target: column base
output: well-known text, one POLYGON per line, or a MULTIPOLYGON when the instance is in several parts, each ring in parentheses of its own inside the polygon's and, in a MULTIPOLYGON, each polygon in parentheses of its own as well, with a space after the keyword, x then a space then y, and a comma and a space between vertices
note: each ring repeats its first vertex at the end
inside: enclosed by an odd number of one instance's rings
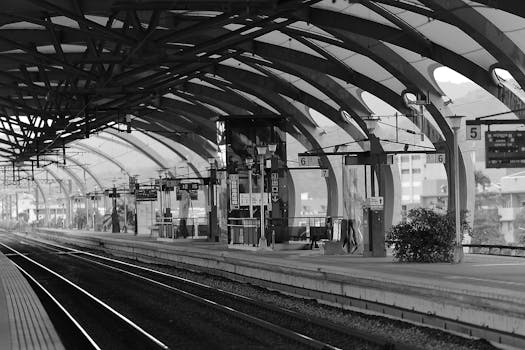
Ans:
POLYGON ((454 249, 452 263, 455 264, 461 263, 463 261, 464 255, 463 246, 459 245, 460 246, 455 246, 454 249))
POLYGON ((270 251, 273 249, 270 247, 268 247, 266 238, 265 237, 261 237, 259 240, 258 249, 256 250, 261 251, 270 251))
POLYGON ((386 249, 375 249, 373 247, 371 251, 369 245, 365 243, 364 245, 363 256, 366 257, 386 257, 386 249))

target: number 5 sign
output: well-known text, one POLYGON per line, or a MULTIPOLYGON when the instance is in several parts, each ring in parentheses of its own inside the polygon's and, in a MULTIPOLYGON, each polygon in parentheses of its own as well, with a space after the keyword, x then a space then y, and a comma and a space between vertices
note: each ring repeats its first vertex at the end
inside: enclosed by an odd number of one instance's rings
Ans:
POLYGON ((466 139, 469 140, 481 140, 481 125, 466 125, 466 139))

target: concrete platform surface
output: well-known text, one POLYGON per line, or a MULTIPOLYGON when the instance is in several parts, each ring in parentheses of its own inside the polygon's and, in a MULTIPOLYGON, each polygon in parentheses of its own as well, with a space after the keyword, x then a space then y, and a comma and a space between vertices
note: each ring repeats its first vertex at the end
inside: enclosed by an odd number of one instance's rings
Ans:
POLYGON ((380 258, 346 254, 340 255, 322 255, 319 249, 309 250, 294 250, 260 251, 233 249, 224 244, 188 239, 176 239, 170 242, 160 241, 148 236, 137 236, 130 234, 54 229, 48 231, 83 237, 94 237, 134 242, 146 242, 159 247, 172 247, 190 252, 195 252, 246 259, 250 261, 259 261, 268 264, 313 270, 365 278, 395 281, 414 285, 435 287, 443 290, 450 289, 477 294, 490 294, 495 297, 509 298, 525 303, 525 257, 516 257, 466 254, 463 262, 459 264, 439 263, 396 263, 392 256, 380 258))
POLYGON ((60 350, 64 349, 61 341, 49 317, 37 296, 27 281, 21 273, 9 259, 0 252, 0 349, 4 350, 24 350, 28 349, 43 350, 60 350))

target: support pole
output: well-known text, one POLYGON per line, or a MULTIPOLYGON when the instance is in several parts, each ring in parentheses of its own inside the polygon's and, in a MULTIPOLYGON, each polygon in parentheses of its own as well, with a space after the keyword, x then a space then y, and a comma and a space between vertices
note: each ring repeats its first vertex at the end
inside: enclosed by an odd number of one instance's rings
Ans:
POLYGON ((454 255, 453 259, 454 263, 460 263, 463 259, 464 256, 463 251, 461 235, 460 198, 459 191, 459 156, 458 133, 459 127, 454 127, 454 153, 454 184, 455 206, 455 219, 456 239, 454 251, 454 255))
POLYGON ((35 186, 35 209, 36 221, 38 224, 39 216, 39 191, 37 186, 35 186))
POLYGON ((265 220, 264 199, 264 170, 265 172, 264 165, 264 154, 261 154, 260 157, 260 230, 261 230, 260 234, 260 238, 258 247, 264 249, 267 247, 267 243, 265 235, 265 225, 264 218, 265 220))
POLYGON ((248 172, 248 178, 249 196, 249 212, 250 218, 253 218, 253 213, 252 194, 252 176, 253 170, 252 172, 252 168, 250 165, 248 172))
POLYGON ((134 204, 134 235, 138 235, 138 215, 137 198, 137 194, 139 187, 138 183, 135 184, 134 204))
POLYGON ((15 195, 15 219, 18 223, 19 216, 19 212, 18 199, 18 192, 16 192, 15 195))
POLYGON ((88 196, 86 192, 85 197, 85 203, 86 221, 86 225, 85 229, 88 230, 89 222, 89 207, 88 196))
POLYGON ((93 206, 92 223, 93 231, 95 231, 95 223, 96 207, 96 193, 93 198, 93 206))
POLYGON ((124 233, 127 233, 127 194, 124 194, 124 233))

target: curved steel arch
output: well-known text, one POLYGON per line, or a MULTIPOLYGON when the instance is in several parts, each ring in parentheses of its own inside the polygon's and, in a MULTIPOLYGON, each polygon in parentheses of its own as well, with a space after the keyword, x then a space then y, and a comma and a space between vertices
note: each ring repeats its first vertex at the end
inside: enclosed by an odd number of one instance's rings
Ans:
MULTIPOLYGON (((403 48, 431 59, 444 65, 449 67, 467 77, 496 97, 511 109, 513 109, 511 105, 502 98, 500 87, 491 79, 491 72, 479 66, 454 52, 433 42, 430 51, 424 46, 420 45, 401 30, 386 25, 362 18, 345 14, 339 14, 332 11, 320 9, 313 9, 307 19, 305 16, 302 19, 310 22, 331 33, 337 32, 339 33, 358 34, 364 37, 372 40, 369 45, 373 48, 378 41, 386 42, 403 48)), ((446 22, 450 17, 439 16, 434 11, 430 17, 435 17, 446 22)), ((520 96, 511 91, 505 92, 512 95, 517 99, 522 100, 520 96)))
POLYGON ((64 184, 62 180, 52 171, 46 167, 45 171, 49 173, 56 181, 62 189, 67 199, 66 204, 67 205, 66 220, 67 225, 69 225, 71 220, 71 203, 69 199, 71 198, 71 194, 70 192, 64 184))
MULTIPOLYGON (((279 111, 284 115, 290 115, 295 123, 295 127, 302 131, 305 138, 299 140, 303 142, 307 139, 307 144, 302 143, 307 148, 316 148, 318 149, 322 147, 317 140, 320 136, 315 126, 309 120, 309 116, 304 115, 302 111, 298 109, 293 105, 282 97, 276 92, 264 88, 252 81, 246 81, 241 79, 238 83, 241 87, 242 85, 246 91, 258 96, 279 111)), ((328 215, 337 216, 338 212, 337 204, 338 200, 337 184, 334 177, 325 178, 328 186, 328 197, 336 202, 335 208, 331 200, 327 204, 327 211, 328 215)), ((331 162, 324 154, 320 157, 324 164, 328 164, 329 172, 334 173, 331 162)), ((287 130, 291 135, 296 134, 295 130, 287 130)))
MULTIPOLYGON (((261 105, 256 102, 236 93, 232 93, 231 87, 223 87, 221 90, 203 85, 196 83, 185 83, 183 86, 184 91, 191 93, 193 98, 206 103, 213 103, 217 108, 229 110, 229 114, 241 114, 249 112, 255 114, 273 114, 270 110, 261 105)), ((206 82, 215 86, 215 81, 209 77, 204 76, 200 78, 206 82)))
POLYGON ((95 182, 99 188, 104 188, 103 184, 102 183, 96 175, 87 167, 86 167, 81 163, 72 157, 67 157, 66 155, 66 158, 67 162, 71 162, 78 166, 92 178, 95 182))
MULTIPOLYGON (((441 131, 445 136, 449 155, 452 145, 452 132, 442 113, 449 111, 448 114, 452 114, 442 100, 441 97, 431 83, 427 81, 428 92, 434 92, 430 98, 432 105, 427 108, 439 126, 441 131)), ((474 203, 474 197, 465 189, 472 184, 472 179, 464 172, 468 165, 463 164, 459 171, 461 172, 461 182, 467 186, 460 186, 464 189, 461 194, 462 198, 462 207, 470 209, 472 211, 474 203)), ((303 70, 302 74, 295 74, 315 85, 315 82, 310 78, 318 76, 325 79, 328 77, 322 76, 314 70, 304 71, 305 68, 298 68, 299 65, 287 62, 287 65, 292 65, 297 66, 290 70, 293 71, 303 70)), ((441 147, 442 138, 438 131, 432 128, 430 123, 426 123, 426 128, 422 131, 427 134, 436 145, 436 146, 441 147)), ((451 168, 450 162, 447 168, 449 187, 451 190, 449 198, 449 209, 454 207, 453 199, 455 187, 453 183, 454 179, 450 174, 453 174, 455 170, 451 168)), ((323 65, 320 59, 316 57, 311 58, 315 64, 309 62, 308 55, 304 54, 301 60, 296 60, 300 62, 322 70, 327 73, 323 68, 327 65, 323 65)), ((396 98, 382 96, 377 94, 377 91, 372 91, 372 93, 401 110, 406 109, 402 104, 400 106, 401 99, 400 95, 396 98)), ((267 51, 272 53, 272 58, 282 60, 282 57, 288 57, 291 61, 291 55, 282 55, 281 51, 288 50, 279 47, 275 47, 267 51)), ((327 85, 317 87, 326 94, 331 88, 327 85)), ((342 74, 338 74, 340 78, 352 73, 343 71, 342 74)), ((337 100, 337 94, 333 94, 332 99, 337 100)), ((258 55, 266 56, 259 51, 255 51, 258 55)), ((340 120, 334 120, 337 124, 341 125, 340 120)), ((462 157, 465 162, 469 160, 462 157)), ((220 72, 220 67, 215 69, 220 72)), ((419 79, 425 79, 421 75, 419 79)), ((421 89, 426 86, 418 88, 421 89)), ((331 73, 335 75, 333 71, 331 73)))
MULTIPOLYGON (((139 153, 143 154, 145 156, 162 169, 167 169, 166 165, 161 160, 165 160, 159 153, 154 150, 149 146, 137 138, 127 133, 122 133, 108 128, 105 132, 125 142, 126 143, 139 153)), ((105 140, 114 142, 114 140, 110 138, 98 135, 97 137, 105 140)), ((172 172, 169 170, 166 171, 171 175, 169 176, 173 176, 172 172)))
MULTIPOLYGON (((111 17, 123 19, 124 27, 118 30, 102 26, 72 12, 67 1, 57 1, 52 11, 79 22, 79 30, 58 26, 47 21, 42 9, 50 11, 45 2, 20 3, 8 0, 6 12, 20 14, 46 28, 49 32, 22 31, 19 38, 3 40, 0 49, 18 49, 22 54, 11 54, 12 61, 6 62, 3 55, 0 65, 4 70, 1 75, 6 81, 0 103, 11 114, 18 116, 20 110, 38 115, 48 108, 42 108, 39 95, 54 102, 54 96, 47 96, 47 89, 52 89, 52 83, 84 80, 86 90, 73 83, 67 83, 52 93, 60 94, 67 90, 76 98, 86 92, 98 96, 90 107, 110 106, 121 111, 147 103, 153 97, 141 90, 160 87, 174 89, 175 95, 186 89, 185 81, 206 71, 215 71, 224 57, 236 57, 236 48, 254 52, 268 45, 252 39, 273 30, 280 30, 284 33, 290 29, 287 25, 297 20, 307 21, 332 34, 339 38, 356 33, 377 42, 381 40, 417 53, 446 65, 467 76, 496 96, 512 109, 512 96, 523 103, 523 99, 515 92, 503 85, 499 86, 490 77, 490 71, 423 36, 419 30, 401 20, 394 11, 396 7, 445 22, 464 29, 472 29, 473 38, 495 56, 502 66, 515 74, 522 87, 525 83, 524 54, 505 34, 500 44, 498 37, 503 32, 486 17, 472 9, 471 4, 461 0, 453 0, 443 3, 433 0, 422 1, 437 12, 407 3, 385 0, 376 2, 393 6, 393 11, 367 0, 360 3, 395 24, 397 28, 348 14, 312 7, 299 11, 291 5, 302 5, 299 1, 276 2, 270 5, 259 4, 262 12, 287 19, 279 22, 258 18, 259 12, 252 16, 249 12, 230 18, 226 15, 206 21, 200 29, 179 32, 173 23, 180 23, 182 27, 198 28, 199 14, 194 12, 190 17, 166 11, 156 20, 142 11, 139 15, 144 24, 150 24, 148 37, 156 42, 147 49, 153 51, 157 45, 163 57, 174 58, 179 61, 142 62, 141 52, 142 44, 128 29, 137 27, 128 16, 118 10, 111 17), (63 53, 62 43, 84 44, 87 53, 63 53), (107 52, 89 52, 88 34, 90 41, 101 40, 101 45, 107 43, 107 52), (45 44, 55 46, 55 54, 43 54, 31 48, 45 44), (225 33, 226 23, 246 24, 246 28, 225 33), (199 42, 197 32, 210 32, 215 40, 199 42), (117 81, 116 85, 101 88, 95 83, 108 79, 117 81), (28 72, 24 62, 31 62, 43 67, 34 72, 28 72), (190 49, 178 47, 177 43, 194 44, 190 49), (174 76, 166 78, 164 62, 174 76), (188 50, 191 54, 192 63, 179 64, 189 57, 188 50), (464 10, 453 12, 454 6, 465 6, 464 10), (222 57, 215 59, 209 55, 215 51, 222 57), (162 31, 155 31, 160 22, 164 27, 162 31), (94 58, 93 62, 86 64, 81 60, 94 58), (60 35, 53 36, 53 30, 60 30, 60 35), (45 83, 46 89, 33 82, 45 83), (245 29, 254 29, 249 34, 244 33, 245 29), (218 39, 225 39, 225 48, 218 39), (178 70, 172 66, 182 66, 178 70), (196 74, 190 68, 197 69, 196 74)), ((322 54, 323 59, 315 59, 295 50, 295 57, 309 57, 306 63, 316 61, 323 64, 318 67, 307 67, 301 62, 275 57, 270 61, 269 66, 280 64, 287 71, 303 72, 299 76, 312 75, 319 85, 336 95, 340 88, 331 85, 325 74, 338 70, 358 87, 370 91, 396 108, 404 108, 398 92, 386 88, 376 80, 362 76, 358 71, 340 70, 336 60, 331 60, 328 54, 322 54)), ((181 115, 198 121, 195 127, 179 119, 178 125, 193 132, 202 133, 204 138, 194 137, 194 144, 207 138, 213 142, 209 124, 195 115, 197 108, 188 108, 181 115)), ((417 79, 413 69, 409 71, 410 64, 404 63, 404 73, 397 75, 408 91, 418 89, 430 90, 431 79, 417 79)), ((450 141, 450 131, 443 118, 438 89, 432 89, 430 98, 433 104, 427 109, 437 122, 446 140, 450 141)), ((84 13, 109 16, 112 2, 92 1, 83 5, 84 13)), ((501 0, 500 8, 523 17, 524 7, 507 0, 501 0)), ((40 133, 55 142, 56 134, 40 127, 27 131, 27 135, 40 133)), ((249 87, 256 97, 266 101, 268 89, 256 87, 251 83, 249 87)), ((59 98, 68 101, 64 105, 72 115, 79 104, 68 95, 59 98)), ((94 123, 108 122, 115 115, 99 110, 94 123)), ((21 155, 33 154, 39 147, 30 138, 21 155)), ((196 5, 189 1, 185 6, 229 11, 211 3, 196 5)), ((271 102, 282 111, 292 108, 272 94, 271 102)), ((302 101, 308 106, 321 108, 319 102, 308 96, 302 101)), ((165 112, 174 112, 182 104, 162 101, 167 106, 165 112)), ((66 125, 66 115, 55 113, 56 125, 66 125)), ((301 93, 301 89, 286 89, 287 93, 297 100, 301 93)), ((229 89, 247 89, 237 78, 229 89)), ((299 124, 308 123, 307 115, 296 113, 299 124)), ((305 138, 313 136, 314 128, 307 124, 305 138)), ((349 112, 359 115, 359 107, 350 108, 351 103, 347 101, 349 112)), ((327 115, 343 125, 333 111, 327 115)), ((16 22, 18 17, 4 19, 4 23, 16 22)), ((152 2, 145 0, 140 5, 146 9, 152 2)), ((159 113, 148 118, 159 120, 163 115, 159 113)), ((436 131, 431 139, 436 142, 440 135, 436 131)), ((193 99, 203 101, 206 97, 201 94, 193 99)), ((64 136, 65 142, 79 136, 64 136)), ((495 6, 491 1, 480 1, 489 6, 495 6)), ((17 135, 9 131, 10 142, 17 135)), ((237 104, 239 111, 250 110, 237 104)), ((431 128, 422 131, 431 135, 431 128)), ((201 113, 210 116, 206 108, 201 113)), ((169 125, 177 125, 173 119, 169 125)), ((182 5, 173 3, 174 8, 182 5)), ((246 62, 249 58, 239 57, 246 62)), ((305 45, 305 39, 298 38, 305 45)), ((525 112, 519 116, 525 118, 525 112)))
MULTIPOLYGON (((210 135, 208 139, 201 135, 191 132, 181 131, 180 133, 174 132, 169 134, 171 139, 186 146, 196 153, 204 157, 209 157, 213 156, 216 149, 212 148, 211 143, 216 143, 216 136, 212 139, 210 135)), ((146 123, 136 119, 132 119, 132 125, 139 130, 146 132, 151 129, 151 124, 146 123)), ((163 121, 159 123, 169 130, 177 131, 180 130, 177 124, 174 124, 170 121, 163 121)), ((148 122, 154 123, 159 122, 151 115, 149 116, 144 116, 140 118, 148 122)))
MULTIPOLYGON (((35 184, 37 188, 37 189, 40 193, 44 202, 44 207, 47 212, 47 196, 42 187, 39 181, 36 178, 32 180, 35 184)), ((23 170, 22 171, 27 174, 28 178, 29 176, 30 178, 31 174, 29 171, 23 170)), ((47 217, 47 216, 48 215, 44 216, 47 217)), ((38 220, 38 215, 37 218, 38 220)))
MULTIPOLYGON (((382 180, 390 181, 384 186, 380 185, 380 195, 384 195, 387 201, 385 208, 387 208, 385 224, 390 225, 397 212, 400 212, 400 203, 394 199, 397 198, 394 192, 390 193, 396 189, 391 184, 395 176, 390 166, 384 169, 386 173, 382 180), (390 195, 385 195, 384 191, 388 191, 390 195)), ((311 84, 320 88, 340 106, 346 108, 353 108, 346 103, 346 92, 336 83, 321 85, 315 80, 316 76, 314 71, 309 74, 300 74, 298 75, 311 84)), ((277 78, 268 78, 257 76, 253 73, 245 72, 237 72, 228 74, 228 79, 239 79, 243 81, 254 81, 259 88, 265 87, 270 91, 278 91, 286 95, 288 91, 281 91, 280 86, 286 84, 279 84, 277 78), (263 82, 269 79, 274 83, 263 82), (252 76, 250 79, 247 78, 248 74, 252 76)), ((335 182, 328 181, 328 186, 336 186, 328 188, 327 208, 331 209, 331 215, 334 215, 343 209, 342 197, 333 195, 339 193, 338 189, 342 187, 342 179, 339 173, 334 173, 330 159, 325 158, 330 164, 331 172, 334 176, 335 182), (336 204, 337 210, 332 209, 334 200, 336 204)), ((343 120, 341 115, 336 111, 329 112, 332 107, 327 107, 319 111, 325 112, 325 116, 330 119, 344 130, 355 140, 359 140, 361 133, 354 129, 354 127, 343 120)), ((355 110, 354 113, 354 119, 364 133, 365 133, 375 149, 382 152, 382 147, 376 138, 371 138, 364 122, 360 117, 355 115, 355 110)), ((217 68, 217 72, 220 74, 222 69, 232 72, 233 68, 217 68)), ((361 106, 361 110, 366 110, 366 106, 361 106)), ((359 102, 354 101, 354 106, 359 102)), ((305 123, 299 123, 304 127, 305 123)), ((321 148, 318 144, 316 147, 321 148)), ((312 96, 311 99, 316 99, 312 96)), ((316 137, 320 138, 318 134, 316 137)))
POLYGON ((169 138, 164 137, 155 133, 152 133, 147 135, 152 138, 169 149, 176 154, 182 159, 186 161, 189 166, 198 177, 202 177, 201 171, 196 167, 196 161, 188 159, 188 157, 182 154, 182 151, 177 148, 178 143, 173 140, 169 138))
POLYGON ((111 157, 104 152, 101 151, 97 148, 83 144, 81 144, 77 142, 77 143, 72 144, 71 147, 76 148, 93 153, 106 160, 118 167, 121 171, 125 173, 129 176, 131 177, 132 175, 124 165, 120 162, 114 158, 111 157))
POLYGON ((519 82, 522 87, 525 86, 525 54, 507 35, 489 20, 462 0, 449 0, 445 1, 431 0, 421 0, 421 2, 438 13, 443 17, 450 18, 450 23, 452 23, 470 36, 496 58, 506 69, 510 71, 515 79, 519 82))
MULTIPOLYGON (((69 169, 65 167, 61 167, 59 168, 75 181, 82 191, 82 193, 86 193, 86 190, 85 185, 75 173, 69 169)), ((49 158, 43 157, 42 156, 42 160, 49 160, 49 158)), ((66 160, 68 159, 66 156, 66 160)))

